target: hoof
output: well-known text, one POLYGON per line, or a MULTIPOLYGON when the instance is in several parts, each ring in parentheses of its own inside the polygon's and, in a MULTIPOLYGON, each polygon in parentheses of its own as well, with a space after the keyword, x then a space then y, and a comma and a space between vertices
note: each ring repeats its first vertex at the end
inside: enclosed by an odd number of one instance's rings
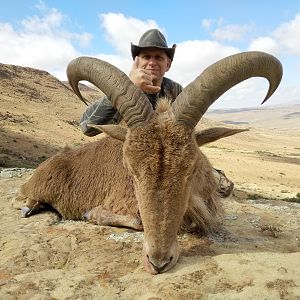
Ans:
POLYGON ((38 202, 31 208, 27 206, 21 207, 21 217, 25 218, 37 213, 38 213, 43 209, 45 208, 44 205, 43 205, 38 202))
POLYGON ((21 210, 21 217, 24 218, 29 217, 31 215, 32 209, 26 206, 27 207, 22 207, 21 210))
POLYGON ((82 220, 85 221, 89 221, 91 218, 91 211, 89 211, 85 213, 82 215, 82 220))

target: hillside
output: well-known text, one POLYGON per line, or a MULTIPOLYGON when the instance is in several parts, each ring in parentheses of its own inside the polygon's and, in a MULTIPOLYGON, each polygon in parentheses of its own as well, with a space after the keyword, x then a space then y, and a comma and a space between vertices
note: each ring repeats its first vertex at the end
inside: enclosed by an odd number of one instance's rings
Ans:
MULTIPOLYGON (((74 94, 67 85, 65 85, 47 72, 30 68, 0 64, 0 132, 1 136, 0 149, 0 166, 35 166, 44 159, 52 155, 67 144, 71 146, 78 145, 91 140, 83 135, 79 128, 79 120, 86 107, 74 94)), ((92 101, 97 95, 100 96, 100 92, 94 90, 81 84, 84 96, 92 101)))

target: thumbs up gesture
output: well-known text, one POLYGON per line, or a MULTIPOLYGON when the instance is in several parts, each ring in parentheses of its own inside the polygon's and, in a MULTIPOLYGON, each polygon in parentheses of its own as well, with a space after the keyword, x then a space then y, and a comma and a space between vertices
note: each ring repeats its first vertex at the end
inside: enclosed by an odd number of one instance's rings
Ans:
POLYGON ((153 84, 153 81, 151 71, 139 67, 139 58, 140 57, 136 56, 131 70, 129 74, 129 77, 133 83, 137 86, 144 92, 150 94, 154 94, 159 92, 160 91, 160 87, 153 84))

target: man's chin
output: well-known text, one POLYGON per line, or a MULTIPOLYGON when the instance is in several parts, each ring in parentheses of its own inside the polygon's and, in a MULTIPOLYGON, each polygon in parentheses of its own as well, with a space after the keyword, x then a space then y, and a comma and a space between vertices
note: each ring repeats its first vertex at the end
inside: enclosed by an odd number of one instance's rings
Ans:
POLYGON ((160 84, 159 84, 162 79, 163 78, 153 75, 152 76, 152 81, 153 85, 158 86, 160 86, 160 84))
POLYGON ((152 71, 151 69, 151 74, 152 78, 157 79, 161 78, 161 75, 159 71, 152 71))

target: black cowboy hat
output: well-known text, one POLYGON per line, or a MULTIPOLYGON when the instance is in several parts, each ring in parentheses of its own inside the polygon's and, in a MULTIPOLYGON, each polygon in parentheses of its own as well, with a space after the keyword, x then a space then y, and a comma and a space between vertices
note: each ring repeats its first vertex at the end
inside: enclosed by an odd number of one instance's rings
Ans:
POLYGON ((138 45, 133 45, 135 44, 131 43, 131 51, 133 59, 140 53, 143 48, 156 48, 164 50, 170 59, 173 60, 174 55, 176 46, 176 44, 175 44, 170 48, 168 48, 165 37, 164 36, 159 30, 155 29, 151 29, 147 31, 141 36, 141 37, 138 45))

